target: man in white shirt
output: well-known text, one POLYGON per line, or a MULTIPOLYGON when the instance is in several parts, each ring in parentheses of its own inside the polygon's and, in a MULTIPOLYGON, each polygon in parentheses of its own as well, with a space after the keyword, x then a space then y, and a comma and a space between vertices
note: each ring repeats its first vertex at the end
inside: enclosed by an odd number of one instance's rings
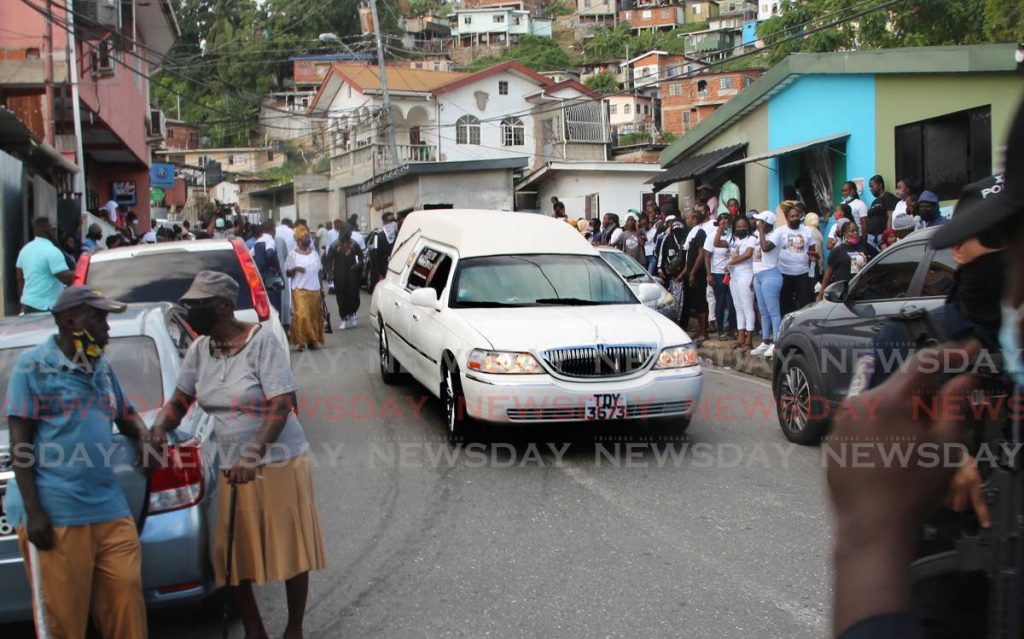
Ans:
POLYGON ((813 281, 809 275, 811 261, 817 263, 820 258, 815 235, 800 222, 800 211, 794 206, 786 212, 786 226, 778 228, 766 236, 761 237, 759 241, 762 252, 767 253, 779 248, 778 259, 778 268, 783 278, 780 302, 782 316, 804 307, 813 300, 813 281))
POLYGON ((148 244, 154 244, 157 242, 156 225, 155 223, 151 223, 151 227, 149 231, 142 236, 142 242, 148 244))
POLYGON ((288 218, 283 218, 280 223, 276 228, 275 233, 277 238, 283 238, 290 254, 296 247, 296 242, 294 238, 294 232, 292 228, 292 221, 288 218))
POLYGON ((326 247, 328 250, 334 243, 338 241, 343 223, 341 219, 335 219, 333 222, 333 227, 327 232, 326 247))
POLYGON ((360 247, 365 253, 366 247, 366 243, 364 235, 358 230, 358 223, 359 219, 357 214, 352 214, 348 219, 348 223, 352 229, 351 234, 351 239, 360 246, 360 247))

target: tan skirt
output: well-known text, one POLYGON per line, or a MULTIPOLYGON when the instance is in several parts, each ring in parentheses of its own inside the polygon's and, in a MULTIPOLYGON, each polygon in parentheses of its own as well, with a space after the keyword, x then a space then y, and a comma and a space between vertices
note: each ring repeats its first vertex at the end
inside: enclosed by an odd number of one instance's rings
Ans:
MULTIPOLYGON (((256 480, 237 487, 231 586, 249 580, 256 584, 284 581, 305 572, 323 569, 326 563, 313 486, 309 452, 292 459, 262 468, 256 480)), ((225 575, 231 487, 221 473, 219 480, 219 514, 211 558, 218 587, 225 585, 225 575)))
POLYGON ((289 337, 289 341, 293 346, 304 347, 312 346, 321 347, 324 343, 324 330, 323 319, 321 315, 321 295, 319 291, 315 291, 300 289, 292 289, 293 303, 293 314, 289 337))

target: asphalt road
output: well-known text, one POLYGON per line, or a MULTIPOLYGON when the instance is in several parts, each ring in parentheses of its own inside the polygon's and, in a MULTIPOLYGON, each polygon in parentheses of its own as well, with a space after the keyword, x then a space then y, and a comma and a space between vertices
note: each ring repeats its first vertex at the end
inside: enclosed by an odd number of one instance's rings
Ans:
MULTIPOLYGON (((794 447, 783 439, 771 410, 769 388, 762 380, 710 369, 704 375, 704 396, 688 435, 668 442, 636 436, 644 424, 489 432, 473 446, 452 449, 445 443, 442 406, 413 381, 392 387, 382 385, 376 367, 376 338, 365 317, 368 301, 365 296, 360 327, 333 334, 326 349, 292 356, 304 402, 302 420, 319 464, 314 475, 329 567, 313 575, 306 624, 307 637, 820 637, 828 632, 830 528, 819 449, 794 447)), ((186 609, 151 614, 151 637, 219 637, 219 622, 186 609)), ((270 636, 280 636, 287 618, 283 585, 259 588, 261 606, 270 636)), ((27 628, 7 626, 3 636, 20 636, 27 628)))

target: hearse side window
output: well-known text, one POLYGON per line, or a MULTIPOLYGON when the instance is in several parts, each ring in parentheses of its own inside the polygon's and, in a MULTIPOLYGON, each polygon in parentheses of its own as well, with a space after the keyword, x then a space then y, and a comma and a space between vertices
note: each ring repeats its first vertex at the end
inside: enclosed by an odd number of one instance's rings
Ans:
POLYGON ((431 286, 436 289, 439 297, 447 279, 447 275, 451 267, 451 258, 439 250, 429 247, 423 247, 412 266, 408 276, 406 288, 410 291, 427 286, 431 286))

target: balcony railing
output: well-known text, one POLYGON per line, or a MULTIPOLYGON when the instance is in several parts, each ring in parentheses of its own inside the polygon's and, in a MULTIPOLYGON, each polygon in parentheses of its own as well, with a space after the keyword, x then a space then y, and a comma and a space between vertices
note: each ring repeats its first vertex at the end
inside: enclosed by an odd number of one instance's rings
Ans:
POLYGON ((406 164, 439 161, 436 145, 420 144, 416 145, 406 144, 396 144, 396 149, 398 161, 393 163, 387 143, 378 143, 353 148, 336 150, 332 162, 332 173, 339 174, 348 174, 365 173, 371 175, 377 175, 394 169, 406 164))

